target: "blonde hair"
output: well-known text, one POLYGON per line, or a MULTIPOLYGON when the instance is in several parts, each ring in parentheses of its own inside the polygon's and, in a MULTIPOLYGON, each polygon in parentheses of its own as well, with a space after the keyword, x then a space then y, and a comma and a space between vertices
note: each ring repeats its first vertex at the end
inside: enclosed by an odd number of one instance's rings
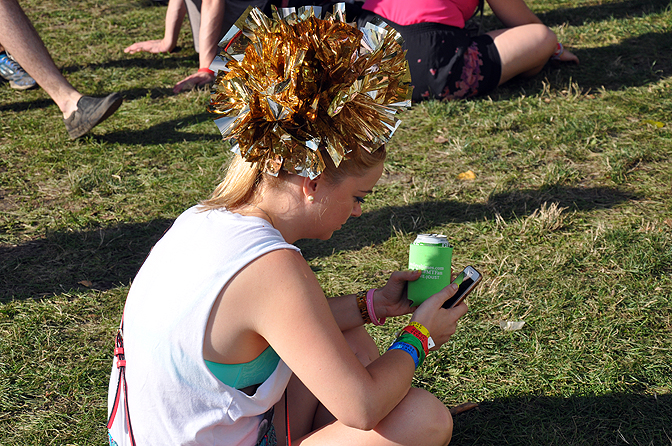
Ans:
MULTIPOLYGON (((207 209, 225 208, 231 210, 237 209, 252 201, 262 182, 271 187, 281 187, 285 177, 290 174, 281 169, 277 178, 263 172, 261 163, 250 163, 243 160, 241 156, 235 155, 229 163, 224 179, 216 188, 210 198, 200 204, 207 209)), ((364 149, 355 149, 336 167, 325 149, 321 150, 322 157, 325 162, 325 168, 321 174, 326 181, 331 184, 338 184, 344 179, 351 176, 364 176, 367 171, 385 160, 386 154, 385 146, 381 146, 378 150, 371 153, 364 149)))

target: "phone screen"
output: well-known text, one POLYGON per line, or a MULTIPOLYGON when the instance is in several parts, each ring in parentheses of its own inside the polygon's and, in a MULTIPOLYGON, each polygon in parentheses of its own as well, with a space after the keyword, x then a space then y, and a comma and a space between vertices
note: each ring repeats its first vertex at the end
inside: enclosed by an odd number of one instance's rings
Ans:
MULTIPOLYGON (((474 286, 474 280, 471 275, 467 276, 466 272, 462 271, 456 278, 453 283, 460 285, 455 295, 445 302, 442 306, 444 308, 450 308, 463 299, 464 295, 470 291, 474 286)), ((476 273, 478 278, 481 276, 476 273)))
POLYGON ((458 277, 455 282, 459 285, 459 287, 455 295, 456 296, 461 296, 471 285, 475 281, 470 277, 464 278, 465 275, 464 270, 458 277))

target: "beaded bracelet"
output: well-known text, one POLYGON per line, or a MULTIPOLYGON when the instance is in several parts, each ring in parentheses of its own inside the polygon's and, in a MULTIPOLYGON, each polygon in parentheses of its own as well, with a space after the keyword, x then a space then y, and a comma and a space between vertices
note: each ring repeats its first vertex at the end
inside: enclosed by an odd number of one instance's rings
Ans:
POLYGON ((414 362, 415 367, 416 371, 419 366, 419 354, 416 347, 410 344, 405 342, 401 342, 397 340, 389 347, 388 351, 397 349, 402 350, 408 353, 412 358, 414 362))
POLYGON ((356 295, 357 304, 361 314, 363 320, 365 324, 372 323, 372 321, 367 308, 367 303, 366 299, 367 291, 359 291, 356 295))
POLYGON ((402 333, 402 335, 397 338, 396 342, 400 342, 409 344, 413 346, 417 350, 419 357, 418 363, 418 367, 422 365, 426 356, 426 354, 422 342, 416 337, 410 334, 406 333, 402 333))
POLYGON ((386 318, 378 319, 375 313, 374 305, 373 300, 374 294, 377 289, 373 288, 366 293, 366 300, 368 313, 373 324, 377 326, 382 326, 385 322, 386 318))

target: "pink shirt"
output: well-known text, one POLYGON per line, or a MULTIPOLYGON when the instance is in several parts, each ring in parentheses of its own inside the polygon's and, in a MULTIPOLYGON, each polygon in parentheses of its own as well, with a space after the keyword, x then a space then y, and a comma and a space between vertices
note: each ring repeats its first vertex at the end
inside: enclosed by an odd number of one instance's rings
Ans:
POLYGON ((438 23, 463 28, 467 20, 472 17, 478 5, 478 0, 366 0, 363 6, 364 9, 371 11, 399 25, 406 25, 429 22, 438 23))

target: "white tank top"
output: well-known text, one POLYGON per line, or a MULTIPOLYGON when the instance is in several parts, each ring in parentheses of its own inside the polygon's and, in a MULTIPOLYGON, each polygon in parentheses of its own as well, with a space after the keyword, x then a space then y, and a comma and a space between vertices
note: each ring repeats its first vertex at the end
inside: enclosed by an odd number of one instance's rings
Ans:
MULTIPOLYGON (((292 372, 282 360, 269 378, 250 396, 224 384, 209 371, 203 359, 203 345, 206 326, 213 304, 224 285, 243 267, 263 254, 280 249, 300 249, 285 242, 280 233, 264 220, 256 217, 244 216, 223 210, 203 211, 194 206, 180 216, 153 249, 133 281, 124 310, 124 343, 129 411, 136 445, 214 445, 241 446, 254 445, 262 415, 281 398, 292 372)), ((108 433, 119 446, 130 444, 123 398, 108 433)), ((113 362, 108 397, 108 416, 112 409, 118 381, 117 357, 113 362)))

